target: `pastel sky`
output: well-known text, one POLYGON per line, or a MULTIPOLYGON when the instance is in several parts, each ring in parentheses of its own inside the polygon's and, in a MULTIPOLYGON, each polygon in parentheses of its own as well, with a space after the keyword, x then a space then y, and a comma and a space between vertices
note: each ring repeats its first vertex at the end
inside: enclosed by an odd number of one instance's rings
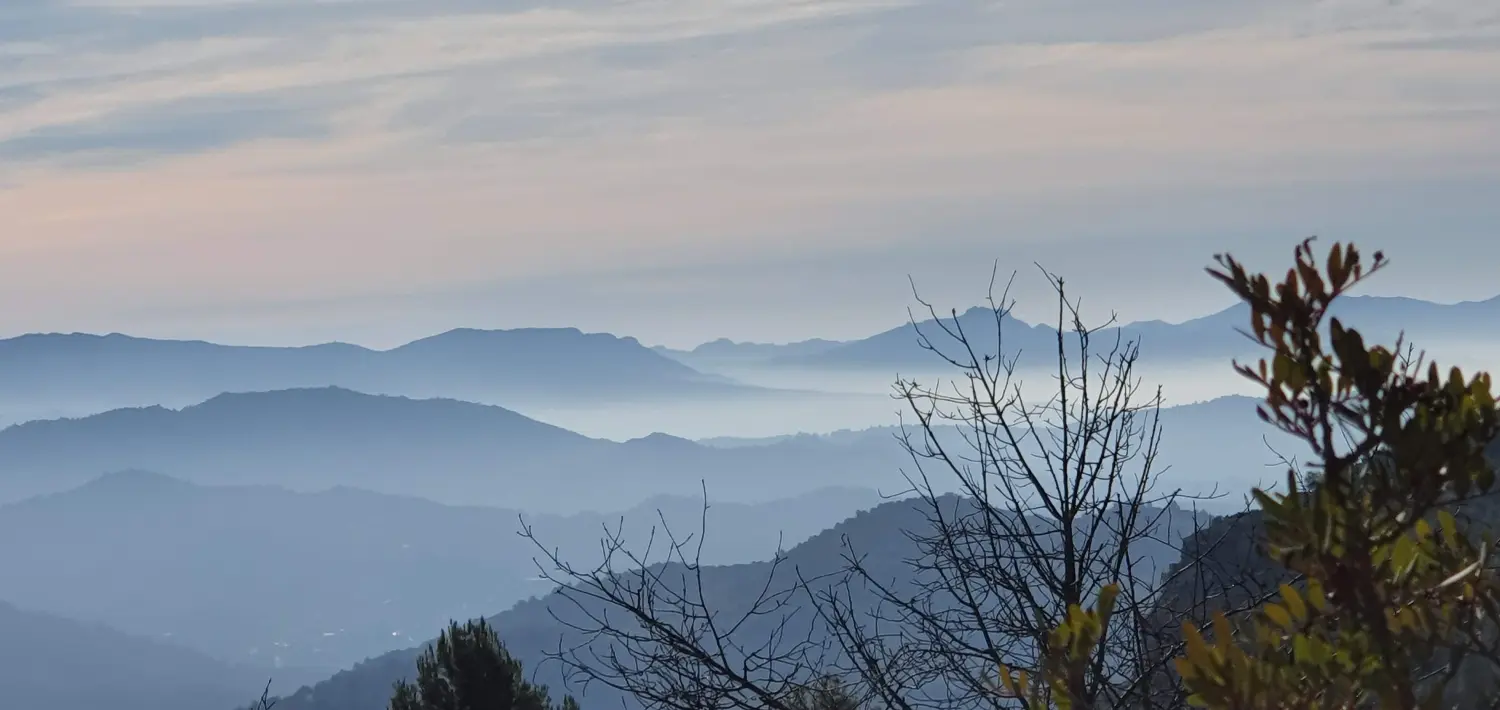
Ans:
MULTIPOLYGON (((1226 248, 1268 267, 1283 267, 1291 243, 1311 233, 1387 249, 1397 264, 1372 290, 1449 301, 1500 294, 1500 3, 1485 0, 563 0, 6 0, 0 4, 0 318, 0 333, 82 330, 276 344, 342 339, 382 346, 456 326, 571 325, 680 346, 722 336, 758 340, 859 336, 900 323, 911 300, 907 276, 937 302, 961 308, 982 299, 992 264, 1030 274, 1036 259, 1066 276, 1091 309, 1128 318, 1188 318, 1226 305, 1200 268, 1226 248)), ((1038 278, 1023 278, 1021 314, 1045 312, 1038 278)))

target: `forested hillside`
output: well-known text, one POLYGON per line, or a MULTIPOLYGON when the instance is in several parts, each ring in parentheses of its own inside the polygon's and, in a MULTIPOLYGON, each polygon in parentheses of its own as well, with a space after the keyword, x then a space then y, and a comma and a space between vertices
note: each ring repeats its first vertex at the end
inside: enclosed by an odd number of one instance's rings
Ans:
MULTIPOLYGON (((684 590, 702 610, 711 609, 723 619, 740 619, 756 607, 776 610, 752 615, 734 629, 731 641, 751 649, 770 642, 780 653, 799 654, 809 638, 832 653, 834 640, 825 624, 815 618, 811 597, 798 580, 812 580, 811 588, 848 594, 860 614, 872 611, 877 600, 870 591, 850 582, 847 572, 850 559, 862 559, 867 573, 899 590, 912 590, 933 573, 912 566, 924 556, 910 534, 927 529, 933 510, 928 501, 912 500, 887 503, 856 515, 788 550, 781 560, 701 568, 702 574, 677 562, 655 566, 653 576, 666 589, 684 590)), ((635 700, 600 684, 573 688, 563 665, 548 656, 581 643, 602 654, 608 646, 586 641, 589 615, 618 614, 601 601, 574 603, 582 597, 554 593, 522 603, 488 619, 509 649, 537 682, 575 694, 584 706, 634 706, 635 700)), ((392 684, 411 675, 418 649, 406 649, 372 659, 280 700, 277 710, 352 710, 381 706, 389 697, 392 684)), ((1176 544, 1164 539, 1157 547, 1138 550, 1138 564, 1164 570, 1176 560, 1176 544)), ((1195 516, 1185 511, 1171 511, 1163 521, 1163 529, 1190 533, 1195 516)), ((937 501, 942 510, 958 516, 972 514, 972 503, 949 495, 937 501)), ((632 573, 621 568, 622 579, 631 585, 632 573)))

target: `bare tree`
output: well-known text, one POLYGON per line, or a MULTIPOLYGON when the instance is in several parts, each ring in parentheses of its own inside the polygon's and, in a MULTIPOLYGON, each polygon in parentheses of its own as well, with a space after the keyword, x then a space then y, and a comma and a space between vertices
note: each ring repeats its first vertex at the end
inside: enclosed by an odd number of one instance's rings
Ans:
MULTIPOLYGON (((606 684, 652 709, 802 710, 808 689, 835 681, 845 702, 896 710, 1015 707, 993 683, 998 666, 1037 671, 1052 631, 1071 605, 1089 605, 1105 584, 1121 584, 1115 613, 1090 667, 1068 680, 1075 708, 1179 707, 1168 676, 1176 623, 1239 581, 1230 569, 1205 570, 1223 541, 1206 537, 1196 503, 1209 496, 1162 488, 1160 391, 1143 388, 1136 367, 1140 348, 1110 322, 1088 327, 1060 279, 1043 270, 1057 297, 1056 338, 1049 346, 1051 384, 1039 398, 1022 387, 1021 352, 1007 352, 1012 309, 1008 286, 996 299, 992 280, 987 318, 940 314, 918 297, 935 327, 913 324, 920 345, 959 374, 951 382, 928 386, 900 378, 895 391, 916 419, 898 438, 914 465, 906 474, 912 517, 905 560, 861 552, 856 541, 844 539, 839 569, 789 569, 779 554, 752 601, 726 607, 733 594, 711 592, 693 542, 663 532, 663 561, 627 553, 618 535, 607 537, 601 566, 576 570, 552 553, 540 567, 571 605, 559 618, 574 634, 553 655, 577 682, 606 684), (1183 579, 1194 579, 1192 603, 1163 604, 1163 590, 1184 588, 1183 579), (1182 562, 1184 538, 1195 541, 1189 561, 1182 562)), ((1253 605, 1254 594, 1233 604, 1253 605)))
MULTIPOLYGON (((1024 353, 1006 343, 1012 303, 1008 285, 997 301, 992 292, 986 321, 940 314, 922 302, 938 332, 918 332, 919 343, 960 374, 950 383, 928 386, 903 378, 896 389, 916 419, 916 427, 903 428, 902 444, 916 465, 908 478, 926 514, 925 524, 907 532, 917 552, 909 561, 913 581, 903 589, 880 580, 856 557, 850 568, 862 584, 876 588, 880 604, 866 614, 826 592, 818 598, 845 647, 865 649, 852 669, 862 680, 887 686, 880 692, 908 707, 955 708, 1005 707, 1009 700, 996 693, 992 680, 999 665, 1038 672, 1052 631, 1070 607, 1090 605, 1102 587, 1116 582, 1122 586, 1112 621, 1087 672, 1072 677, 1067 691, 1078 707, 1148 707, 1158 704, 1156 679, 1167 672, 1159 592, 1174 581, 1167 570, 1182 557, 1182 540, 1208 522, 1195 503, 1214 494, 1192 495, 1161 487, 1161 390, 1144 388, 1138 375, 1139 343, 1127 340, 1112 319, 1098 327, 1086 324, 1061 279, 1043 270, 1058 299, 1049 386, 1034 394, 1022 385, 1024 353), (892 629, 878 637, 870 628, 892 629)), ((1195 565, 1178 565, 1175 575, 1196 572, 1195 565)))
MULTIPOLYGON (((738 580, 710 579, 700 561, 709 506, 706 497, 699 532, 679 539, 663 518, 642 551, 634 551, 622 534, 623 524, 603 531, 601 562, 587 568, 577 568, 544 546, 540 574, 561 586, 561 607, 548 610, 568 630, 551 659, 562 662, 584 693, 592 685, 613 689, 647 707, 680 710, 760 709, 811 710, 829 680, 813 672, 824 665, 827 642, 817 640, 814 610, 800 603, 809 582, 787 567, 781 551, 769 564, 769 572, 751 588, 738 585, 738 580)), ((523 522, 522 534, 536 542, 535 532, 523 522)))
POLYGON ((272 681, 268 680, 266 685, 258 699, 245 710, 272 710, 277 704, 277 700, 270 696, 270 687, 272 681))

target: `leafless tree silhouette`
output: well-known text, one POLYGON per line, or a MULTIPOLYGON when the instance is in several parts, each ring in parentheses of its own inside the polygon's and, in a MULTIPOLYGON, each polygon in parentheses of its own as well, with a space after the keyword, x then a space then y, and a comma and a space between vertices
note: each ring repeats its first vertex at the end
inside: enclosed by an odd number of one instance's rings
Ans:
POLYGON ((552 655, 576 682, 606 684, 654 710, 804 710, 813 689, 826 707, 858 706, 908 710, 1016 707, 993 683, 999 665, 1036 672, 1052 631, 1071 605, 1087 606, 1107 583, 1122 586, 1115 614, 1087 674, 1071 679, 1069 693, 1092 709, 1182 707, 1170 670, 1181 619, 1201 617, 1209 608, 1235 610, 1257 604, 1263 588, 1235 570, 1255 562, 1224 556, 1224 541, 1232 541, 1250 558, 1256 552, 1233 524, 1216 533, 1196 507, 1215 492, 1191 495, 1161 486, 1161 391, 1144 388, 1136 369, 1140 349, 1113 322, 1088 327, 1060 278, 1043 270, 1058 300, 1050 387, 1038 398, 1021 385, 1021 352, 1008 352, 1007 332, 1014 326, 1008 287, 996 298, 993 278, 987 317, 942 315, 919 297, 932 326, 912 322, 919 344, 957 373, 951 382, 929 386, 901 377, 894 390, 915 419, 898 438, 913 464, 906 476, 912 524, 904 531, 906 558, 889 560, 889 550, 861 551, 858 541, 845 537, 833 569, 796 568, 779 553, 756 590, 716 588, 724 581, 699 564, 702 534, 681 539, 665 528, 642 555, 628 552, 618 532, 605 536, 602 564, 578 570, 542 547, 541 573, 561 586, 567 609, 553 614, 575 634, 552 655))
POLYGON ((247 710, 272 710, 277 704, 277 700, 270 696, 270 690, 271 682, 269 679, 266 685, 258 699, 247 708, 247 710))

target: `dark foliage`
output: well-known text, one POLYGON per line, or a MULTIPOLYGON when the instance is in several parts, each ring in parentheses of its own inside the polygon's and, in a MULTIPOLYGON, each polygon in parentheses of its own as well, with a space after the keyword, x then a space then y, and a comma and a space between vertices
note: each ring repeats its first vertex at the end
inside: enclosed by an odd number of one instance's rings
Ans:
MULTIPOLYGON (((403 680, 396 682, 388 710, 555 710, 546 687, 531 684, 525 680, 521 663, 513 658, 488 623, 482 619, 461 625, 455 622, 416 660, 417 675, 414 683, 403 680)), ((572 697, 565 697, 558 710, 577 710, 577 704, 572 697)))

